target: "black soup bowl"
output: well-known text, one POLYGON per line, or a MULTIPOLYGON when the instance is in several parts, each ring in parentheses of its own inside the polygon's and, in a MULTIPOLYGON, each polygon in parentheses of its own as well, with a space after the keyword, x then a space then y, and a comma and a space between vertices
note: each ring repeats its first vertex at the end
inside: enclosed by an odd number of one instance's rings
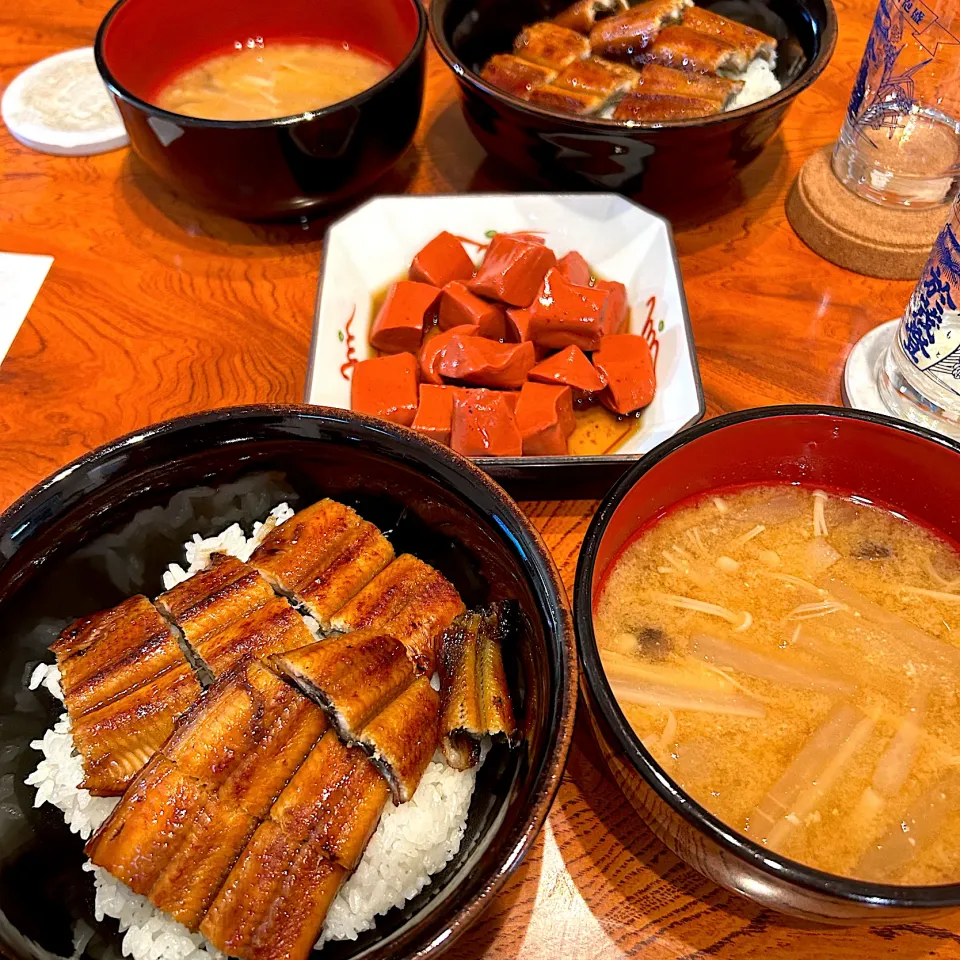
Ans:
POLYGON ((119 0, 104 18, 95 41, 96 62, 122 116, 133 150, 160 179, 189 200, 234 217, 257 220, 294 217, 324 205, 337 205, 370 185, 397 161, 412 141, 422 108, 427 20, 419 0, 275 0, 267 4, 254 0, 119 0), (152 102, 158 91, 180 71, 212 55, 232 52, 236 44, 279 41, 342 43, 374 55, 394 67, 385 79, 350 99, 298 115, 265 120, 229 121, 191 118, 161 109, 152 102))
POLYGON ((960 883, 931 886, 905 886, 864 882, 815 870, 757 843, 711 814, 672 779, 641 743, 615 699, 600 662, 592 615, 604 574, 634 534, 673 505, 726 486, 801 483, 846 490, 872 501, 884 503, 955 540, 960 539, 960 445, 922 429, 881 415, 828 407, 785 406, 743 411, 714 419, 665 442, 634 465, 613 488, 589 527, 577 567, 575 612, 586 714, 608 765, 624 794, 654 832, 677 855, 714 882, 772 909, 818 922, 886 924, 907 918, 926 919, 960 906, 960 883))
POLYGON ((497 89, 480 78, 480 71, 492 54, 510 52, 514 38, 525 26, 552 17, 571 4, 569 0, 433 0, 430 6, 430 36, 460 85, 464 112, 471 129, 484 148, 542 182, 568 189, 610 189, 642 198, 647 205, 661 209, 671 200, 725 182, 757 155, 776 132, 793 100, 820 75, 832 54, 837 38, 837 19, 831 0, 705 0, 699 5, 767 32, 778 40, 777 76, 783 89, 775 95, 750 106, 704 118, 645 124, 573 116, 537 107, 497 89))
POLYGON ((238 521, 246 528, 283 500, 297 510, 326 495, 347 502, 389 535, 398 553, 409 551, 441 570, 457 587, 467 605, 514 596, 523 611, 524 630, 516 649, 505 651, 505 662, 524 738, 518 749, 495 745, 480 768, 463 841, 456 857, 413 900, 378 919, 376 928, 353 941, 327 943, 323 960, 425 958, 440 953, 479 915, 531 846, 558 788, 572 734, 577 688, 577 665, 573 630, 564 590, 545 545, 513 501, 485 474, 451 451, 408 430, 342 410, 291 406, 257 406, 227 409, 166 422, 115 441, 74 462, 26 494, 0 517, 0 605, 6 649, 0 697, 0 780, 5 790, 0 812, 0 946, 6 956, 22 960, 81 955, 99 959, 122 956, 116 921, 94 919, 93 875, 83 870, 83 842, 68 830, 59 811, 46 804, 34 809, 36 790, 24 782, 41 757, 29 744, 51 727, 63 708, 44 690, 28 691, 26 683, 37 662, 51 660, 47 647, 68 622, 142 592, 153 597, 162 590, 161 574, 170 562, 183 562, 183 542, 195 531, 207 537, 238 521))

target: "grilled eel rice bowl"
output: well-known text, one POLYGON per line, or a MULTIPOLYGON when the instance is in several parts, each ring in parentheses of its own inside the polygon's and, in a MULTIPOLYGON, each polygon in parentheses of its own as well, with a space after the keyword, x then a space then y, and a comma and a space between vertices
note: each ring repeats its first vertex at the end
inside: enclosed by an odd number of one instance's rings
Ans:
POLYGON ((410 554, 396 555, 388 537, 349 506, 326 498, 295 514, 283 503, 247 539, 237 525, 210 539, 187 543, 187 566, 171 565, 163 579, 167 590, 153 601, 141 595, 69 625, 51 647, 57 663, 37 666, 31 681, 62 699, 67 712, 36 746, 45 756, 27 782, 37 787, 36 803, 52 802, 84 839, 96 887, 97 917, 116 916, 125 930, 124 951, 136 960, 183 959, 221 952, 250 960, 300 960, 328 939, 354 939, 383 913, 413 896, 458 852, 478 767, 491 736, 515 744, 518 733, 503 663, 521 627, 516 605, 507 600, 468 612, 456 590, 437 570, 410 554))

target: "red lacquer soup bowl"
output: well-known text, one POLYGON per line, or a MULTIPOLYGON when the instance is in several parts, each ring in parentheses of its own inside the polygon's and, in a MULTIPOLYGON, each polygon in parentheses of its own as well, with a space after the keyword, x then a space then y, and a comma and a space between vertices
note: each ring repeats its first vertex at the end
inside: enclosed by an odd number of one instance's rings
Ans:
POLYGON ((878 415, 829 407, 787 406, 745 411, 711 420, 662 444, 632 467, 612 490, 590 525, 580 557, 575 586, 575 617, 582 668, 581 687, 591 725, 609 767, 627 798, 657 835, 677 855, 716 883, 772 909, 811 920, 836 923, 886 923, 908 917, 928 917, 960 906, 960 884, 918 887, 867 883, 821 872, 776 854, 724 824, 685 793, 642 745, 617 704, 600 663, 593 624, 593 609, 605 572, 637 530, 677 503, 732 485, 799 483, 842 489, 890 506, 960 542, 960 446, 923 429, 878 415))
POLYGON ((321 206, 338 204, 371 184, 398 160, 411 142, 422 109, 426 18, 418 0, 203 0, 120 0, 103 19, 94 45, 98 67, 119 108, 133 148, 151 170, 177 192, 199 204, 245 219, 288 218, 321 206), (183 69, 249 42, 293 41, 344 44, 387 63, 393 69, 384 79, 356 96, 324 108, 275 119, 232 121, 191 118, 161 109, 152 103, 159 90, 183 69))

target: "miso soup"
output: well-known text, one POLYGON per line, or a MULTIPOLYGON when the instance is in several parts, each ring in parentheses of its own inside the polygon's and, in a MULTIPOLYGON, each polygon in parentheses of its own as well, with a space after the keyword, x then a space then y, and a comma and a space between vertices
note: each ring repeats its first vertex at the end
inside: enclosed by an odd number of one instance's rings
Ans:
POLYGON ((381 60, 343 44, 266 41, 237 43, 237 49, 210 57, 182 71, 162 88, 153 99, 157 106, 181 115, 214 120, 253 120, 285 117, 323 108, 357 95, 385 78, 392 68, 381 60))
POLYGON ((758 843, 817 869, 870 881, 918 885, 960 882, 960 556, 954 546, 919 524, 856 497, 809 487, 742 487, 680 505, 641 532, 612 565, 596 603, 595 622, 601 659, 618 702, 643 744, 676 782, 705 808, 758 843))

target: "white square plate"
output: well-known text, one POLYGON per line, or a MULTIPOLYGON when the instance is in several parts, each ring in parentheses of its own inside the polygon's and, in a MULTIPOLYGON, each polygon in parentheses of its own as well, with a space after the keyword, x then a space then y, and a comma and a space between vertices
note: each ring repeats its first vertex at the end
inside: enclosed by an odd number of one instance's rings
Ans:
MULTIPOLYGON (((625 283, 630 305, 630 333, 646 336, 654 353, 657 383, 655 398, 642 414, 640 427, 612 454, 587 457, 480 458, 478 462, 496 476, 509 478, 546 469, 556 478, 559 470, 619 465, 620 469, 704 416, 704 400, 678 263, 668 222, 616 194, 507 194, 495 195, 380 197, 361 206, 330 226, 326 239, 305 397, 307 403, 346 408, 350 406, 350 361, 372 357, 369 336, 374 298, 391 283, 404 277, 414 255, 443 229, 483 246, 492 232, 537 232, 558 257, 577 249, 602 276, 625 283)), ((466 245, 479 263, 483 250, 466 245)))

